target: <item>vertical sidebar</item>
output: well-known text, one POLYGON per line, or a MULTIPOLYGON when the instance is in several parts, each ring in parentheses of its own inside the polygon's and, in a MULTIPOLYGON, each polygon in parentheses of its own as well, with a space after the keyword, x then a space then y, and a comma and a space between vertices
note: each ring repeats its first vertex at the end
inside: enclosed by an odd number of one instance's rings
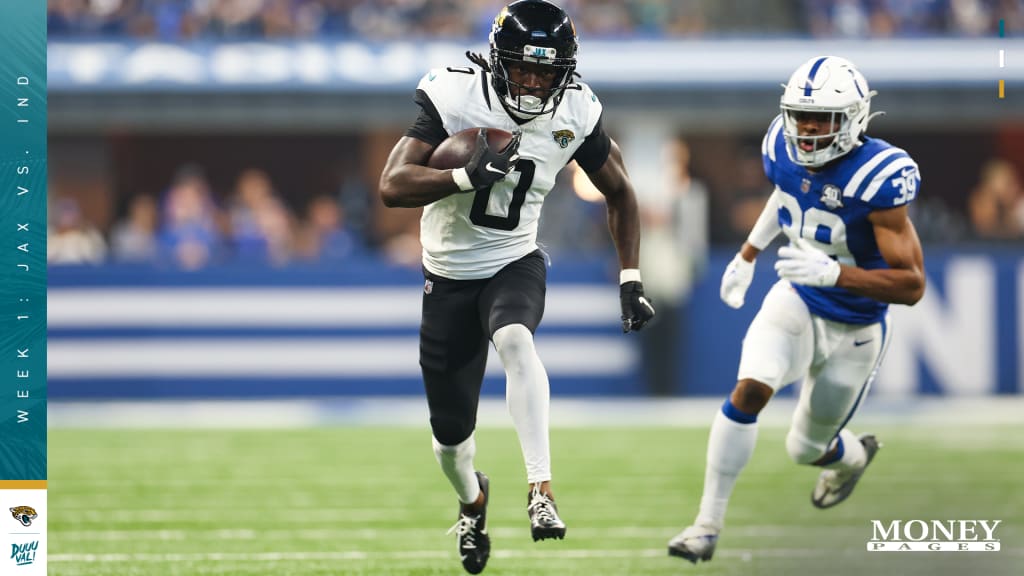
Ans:
POLYGON ((47 475, 46 444, 46 256, 46 2, 6 2, 0 22, 0 156, 0 372, 0 574, 15 576, 46 575, 47 475))
MULTIPOLYGON (((998 53, 998 57, 1000 72, 1000 76, 1002 76, 1005 65, 1005 54, 1004 49, 1001 48, 998 53)), ((1001 77, 998 81, 998 99, 1005 99, 1005 80, 1001 77)), ((1003 19, 999 19, 999 38, 1005 38, 1005 23, 1003 19)))

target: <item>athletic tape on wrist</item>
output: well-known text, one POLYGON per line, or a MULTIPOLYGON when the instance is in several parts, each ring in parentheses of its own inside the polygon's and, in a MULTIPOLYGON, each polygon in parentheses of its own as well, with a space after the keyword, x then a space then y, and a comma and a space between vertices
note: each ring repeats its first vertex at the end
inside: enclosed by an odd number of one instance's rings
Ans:
POLYGON ((464 192, 470 191, 474 189, 466 169, 464 168, 453 169, 451 174, 454 181, 460 190, 464 192))

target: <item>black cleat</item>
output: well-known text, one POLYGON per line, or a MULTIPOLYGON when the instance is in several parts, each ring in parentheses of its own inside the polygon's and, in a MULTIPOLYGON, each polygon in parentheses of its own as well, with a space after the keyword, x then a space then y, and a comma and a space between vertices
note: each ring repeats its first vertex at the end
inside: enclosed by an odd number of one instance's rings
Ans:
POLYGON ((565 524, 559 517, 556 504, 550 496, 542 493, 537 484, 528 496, 528 513, 531 524, 531 532, 534 542, 551 538, 563 539, 567 529, 565 524))
POLYGON ((479 483, 480 489, 484 496, 483 511, 476 515, 467 513, 465 504, 460 506, 458 521, 452 528, 448 530, 448 534, 454 533, 457 535, 458 551, 464 569, 471 574, 478 574, 483 571, 489 558, 490 550, 490 539, 486 529, 486 508, 488 501, 489 478, 481 472, 476 472, 479 483))
POLYGON ((841 471, 830 469, 822 471, 811 495, 812 504, 819 509, 825 509, 837 505, 849 497, 862 475, 877 453, 881 445, 874 435, 864 434, 859 439, 865 450, 867 457, 864 466, 858 470, 841 471))

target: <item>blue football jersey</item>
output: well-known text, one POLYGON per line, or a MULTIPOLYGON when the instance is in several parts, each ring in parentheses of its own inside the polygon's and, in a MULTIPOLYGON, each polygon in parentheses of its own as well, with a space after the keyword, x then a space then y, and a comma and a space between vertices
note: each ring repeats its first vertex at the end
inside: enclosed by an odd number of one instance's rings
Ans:
MULTIPOLYGON (((802 237, 841 263, 871 269, 888 268, 877 246, 872 225, 868 218, 869 212, 905 205, 916 197, 920 183, 919 167, 905 151, 880 139, 864 138, 861 145, 816 173, 792 162, 787 154, 781 114, 773 121, 762 143, 762 156, 766 175, 775 186, 779 204, 778 217, 782 230, 791 240, 802 237)), ((869 324, 882 320, 889 304, 835 287, 825 288, 793 285, 813 314, 832 320, 855 324, 869 324)))

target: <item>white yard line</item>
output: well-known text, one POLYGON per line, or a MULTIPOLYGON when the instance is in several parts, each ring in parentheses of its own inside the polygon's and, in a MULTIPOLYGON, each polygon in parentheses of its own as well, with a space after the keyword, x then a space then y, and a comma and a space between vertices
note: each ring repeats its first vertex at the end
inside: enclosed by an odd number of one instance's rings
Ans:
MULTIPOLYGON (((55 401, 48 402, 48 425, 54 428, 304 428, 314 426, 425 426, 428 420, 426 401, 420 397, 344 397, 339 398, 305 399, 180 401, 176 400, 95 402, 55 401)), ((551 406, 551 424, 555 428, 598 427, 643 427, 662 426, 707 428, 724 398, 675 398, 671 399, 554 397, 551 406)), ((857 413, 853 424, 859 428, 890 425, 936 425, 945 427, 967 425, 1019 425, 1024 408, 1024 396, 917 398, 896 399, 871 396, 857 413)), ((478 415, 478 425, 482 427, 512 427, 504 399, 488 397, 481 400, 478 415)), ((781 397, 772 401, 759 417, 761 426, 789 426, 796 399, 781 397)))
MULTIPOLYGON (((158 554, 128 554, 122 553, 100 554, 52 554, 48 556, 49 563, 103 563, 126 562, 158 562, 162 563, 181 562, 238 562, 243 561, 264 562, 320 561, 397 560, 428 560, 454 558, 454 552, 439 550, 418 550, 401 552, 374 552, 352 551, 318 552, 206 553, 158 554)), ((534 558, 557 559, 662 557, 668 555, 665 548, 616 550, 564 549, 547 551, 509 550, 492 551, 492 557, 507 559, 530 559, 534 558)), ((837 551, 818 548, 774 548, 765 550, 743 549, 731 549, 716 551, 716 556, 734 557, 748 560, 753 557, 834 557, 837 551)), ((849 550, 848 555, 862 554, 860 547, 849 550)))
MULTIPOLYGON (((390 529, 321 529, 287 530, 221 529, 209 530, 196 529, 186 530, 111 530, 51 531, 51 537, 60 541, 92 542, 101 541, 178 541, 189 540, 216 541, 288 539, 293 540, 331 540, 340 541, 356 539, 400 538, 404 535, 415 535, 422 536, 430 531, 422 528, 390 529)), ((630 526, 604 529, 573 527, 573 536, 585 538, 646 539, 666 539, 676 533, 684 526, 680 524, 671 526, 630 526)), ((731 526, 728 533, 733 536, 752 537, 771 536, 798 531, 815 532, 819 527, 801 527, 782 525, 731 526)), ((527 528, 495 527, 489 530, 494 537, 511 538, 522 536, 527 528)), ((862 527, 855 528, 864 532, 862 527)), ((829 530, 838 529, 830 526, 829 530)))

